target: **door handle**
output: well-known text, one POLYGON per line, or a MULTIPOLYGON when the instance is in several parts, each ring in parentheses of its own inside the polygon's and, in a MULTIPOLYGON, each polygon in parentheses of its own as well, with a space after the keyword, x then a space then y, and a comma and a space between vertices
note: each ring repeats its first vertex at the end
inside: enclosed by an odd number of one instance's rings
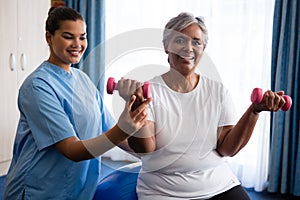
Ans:
POLYGON ((20 59, 21 63, 21 70, 24 71, 26 69, 27 65, 26 55, 27 54, 23 53, 21 55, 21 61, 20 59))
POLYGON ((9 67, 11 71, 14 71, 16 65, 15 56, 13 53, 10 53, 9 60, 9 67))

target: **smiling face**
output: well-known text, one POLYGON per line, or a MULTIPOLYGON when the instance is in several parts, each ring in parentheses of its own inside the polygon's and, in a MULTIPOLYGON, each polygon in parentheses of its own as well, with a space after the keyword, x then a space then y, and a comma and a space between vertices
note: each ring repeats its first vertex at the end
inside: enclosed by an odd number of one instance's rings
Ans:
POLYGON ((167 46, 165 47, 165 51, 168 53, 170 66, 184 76, 188 75, 193 73, 201 58, 204 50, 203 37, 203 33, 198 25, 194 23, 184 29, 180 32, 174 32, 169 41, 167 46))
POLYGON ((65 20, 61 21, 59 29, 56 30, 54 34, 46 32, 46 39, 50 48, 50 56, 48 61, 68 71, 71 65, 79 62, 87 47, 86 30, 86 25, 84 21, 80 20, 73 21, 71 20, 65 20))

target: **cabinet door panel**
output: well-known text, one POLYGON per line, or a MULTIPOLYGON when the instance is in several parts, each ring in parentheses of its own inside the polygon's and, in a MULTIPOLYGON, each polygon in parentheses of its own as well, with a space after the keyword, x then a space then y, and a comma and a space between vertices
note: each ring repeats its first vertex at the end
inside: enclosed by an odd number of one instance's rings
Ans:
POLYGON ((11 159, 13 142, 17 125, 18 112, 17 109, 17 92, 18 88, 17 81, 17 73, 16 64, 15 64, 13 72, 10 68, 10 53, 15 59, 17 61, 17 16, 17 0, 8 1, 4 0, 0 0, 0 102, 0 163, 11 159))
POLYGON ((18 90, 24 79, 42 62, 47 59, 48 53, 48 47, 45 38, 45 23, 51 3, 51 0, 0 0, 0 170, 0 175, 3 175, 7 170, 7 163, 9 163, 12 157, 13 143, 16 132, 19 115, 19 112, 17 108, 17 100, 18 90), (21 69, 22 56, 26 63, 25 68, 21 69), (9 64, 12 64, 13 56, 15 61, 13 67, 9 64), (6 167, 4 170, 2 166, 6 167))
POLYGON ((19 0, 18 3, 19 16, 18 25, 19 29, 18 33, 19 45, 18 52, 20 56, 19 63, 19 85, 21 84, 28 74, 30 74, 40 63, 48 58, 49 52, 45 37, 45 23, 51 3, 49 0, 19 0), (26 61, 25 69, 22 69, 21 64, 21 59, 22 55, 25 55, 26 61))

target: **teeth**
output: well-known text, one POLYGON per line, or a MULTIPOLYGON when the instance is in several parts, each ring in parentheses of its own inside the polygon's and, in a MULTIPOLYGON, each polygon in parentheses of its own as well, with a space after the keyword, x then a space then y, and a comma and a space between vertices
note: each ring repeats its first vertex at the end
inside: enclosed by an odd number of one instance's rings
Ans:
POLYGON ((192 56, 179 56, 182 58, 188 60, 193 60, 195 58, 192 56))
POLYGON ((81 53, 79 51, 69 51, 73 56, 77 56, 81 53))

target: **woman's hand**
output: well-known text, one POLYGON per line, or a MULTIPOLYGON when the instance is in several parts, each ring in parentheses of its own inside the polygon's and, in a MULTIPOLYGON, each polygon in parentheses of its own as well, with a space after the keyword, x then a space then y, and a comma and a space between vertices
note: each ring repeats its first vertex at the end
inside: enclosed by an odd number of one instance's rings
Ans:
POLYGON ((252 108, 253 112, 258 113, 262 111, 271 111, 275 112, 282 108, 285 104, 286 102, 284 98, 283 99, 284 91, 272 92, 274 91, 269 90, 264 93, 262 101, 259 103, 254 103, 252 104, 252 108))
POLYGON ((143 96, 142 83, 139 82, 135 80, 121 78, 118 82, 117 87, 119 94, 125 101, 129 101, 132 95, 135 95, 136 97, 131 109, 133 111, 142 104, 145 100, 145 99, 143 96))
POLYGON ((147 120, 148 114, 148 104, 150 103, 151 99, 151 98, 148 99, 142 102, 136 109, 132 111, 132 107, 134 103, 136 100, 136 96, 132 95, 129 102, 127 102, 125 107, 119 118, 117 125, 121 130, 131 136, 132 135, 145 125, 147 120))
POLYGON ((119 91, 119 95, 126 101, 129 101, 132 95, 134 94, 137 98, 138 100, 139 98, 143 99, 142 85, 143 84, 135 80, 121 78, 118 82, 117 84, 117 88, 115 88, 119 91))

